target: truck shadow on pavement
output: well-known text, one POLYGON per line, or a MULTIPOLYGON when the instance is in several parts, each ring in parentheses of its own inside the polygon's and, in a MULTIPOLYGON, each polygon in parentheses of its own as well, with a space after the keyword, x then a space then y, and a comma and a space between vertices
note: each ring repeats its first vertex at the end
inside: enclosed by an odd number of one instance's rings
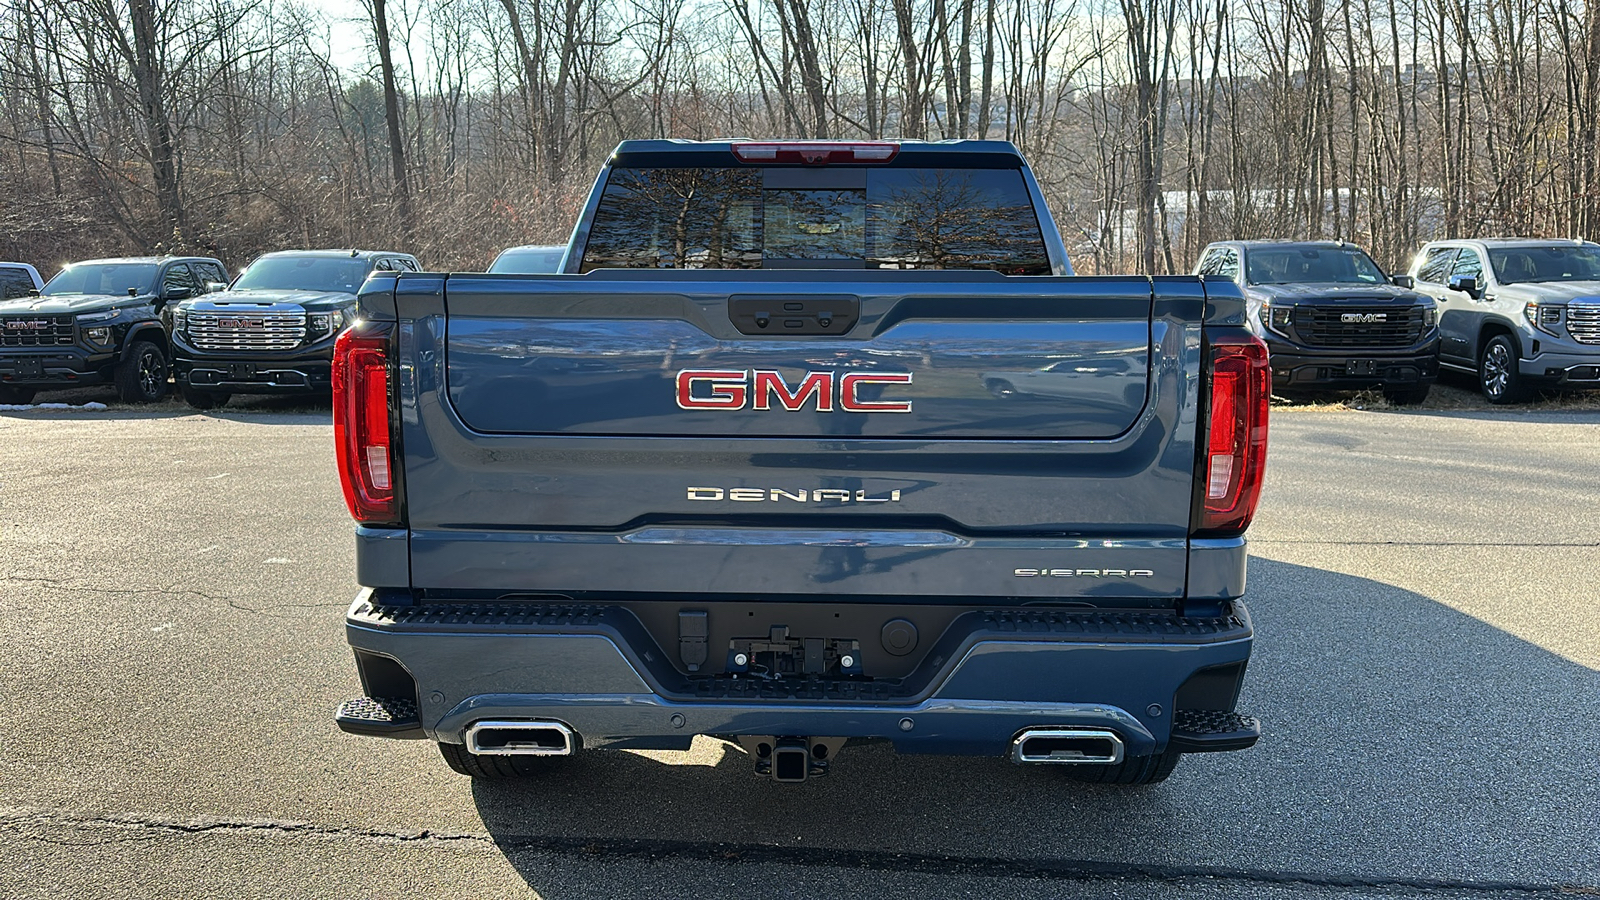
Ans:
POLYGON ((606 859, 847 867, 1067 879, 1213 877, 1277 885, 1300 874, 1324 884, 1391 884, 1397 889, 1499 886, 1600 885, 1593 827, 1600 799, 1595 747, 1600 746, 1600 673, 1419 594, 1368 579, 1256 557, 1251 560, 1249 602, 1259 634, 1240 709, 1263 718, 1265 737, 1249 752, 1187 756, 1169 781, 1143 789, 1070 783, 1051 767, 1021 768, 1003 760, 900 756, 885 744, 846 748, 829 775, 794 787, 756 778, 743 753, 700 746, 691 754, 596 752, 557 762, 541 779, 473 784, 474 801, 490 836, 523 878, 544 897, 605 895, 606 859))

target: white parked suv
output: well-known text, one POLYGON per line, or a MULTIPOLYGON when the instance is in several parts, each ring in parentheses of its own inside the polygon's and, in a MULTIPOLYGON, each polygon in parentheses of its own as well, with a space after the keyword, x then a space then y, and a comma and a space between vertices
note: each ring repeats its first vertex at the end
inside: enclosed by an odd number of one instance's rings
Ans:
POLYGON ((1442 367, 1475 373, 1484 396, 1493 403, 1513 403, 1524 399, 1532 388, 1543 386, 1600 387, 1600 244, 1575 240, 1485 239, 1434 241, 1423 246, 1410 269, 1417 290, 1438 301, 1442 367))

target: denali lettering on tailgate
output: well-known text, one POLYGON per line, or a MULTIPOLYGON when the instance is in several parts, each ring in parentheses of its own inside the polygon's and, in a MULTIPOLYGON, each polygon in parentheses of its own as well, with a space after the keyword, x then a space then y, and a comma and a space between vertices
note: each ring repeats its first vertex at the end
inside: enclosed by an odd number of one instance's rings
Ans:
POLYGON ((772 370, 714 370, 685 369, 676 374, 676 396, 678 405, 683 409, 760 410, 780 409, 792 412, 801 411, 809 402, 817 412, 844 411, 858 413, 910 413, 913 401, 863 400, 859 394, 862 385, 912 383, 912 373, 878 373, 850 372, 839 375, 830 371, 807 372, 792 390, 780 372, 772 370))
POLYGON ((901 499, 901 490, 891 490, 885 495, 870 495, 866 490, 823 489, 813 490, 801 489, 794 491, 778 488, 746 488, 688 487, 686 499, 693 501, 719 501, 754 502, 787 500, 797 502, 816 502, 835 501, 841 503, 898 503, 901 499))

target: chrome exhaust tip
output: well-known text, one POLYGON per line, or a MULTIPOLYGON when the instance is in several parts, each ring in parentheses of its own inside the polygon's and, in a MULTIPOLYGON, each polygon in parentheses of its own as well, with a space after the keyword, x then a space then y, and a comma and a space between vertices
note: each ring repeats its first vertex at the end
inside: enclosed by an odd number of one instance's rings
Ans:
POLYGON ((575 733, 563 723, 552 721, 479 721, 469 727, 465 735, 467 750, 476 755, 566 756, 573 754, 575 747, 575 733))
POLYGON ((1125 749, 1122 739, 1113 731, 1101 729, 1051 728, 1026 730, 1017 736, 1012 745, 1012 758, 1015 762, 1031 764, 1064 764, 1113 765, 1123 761, 1125 749))

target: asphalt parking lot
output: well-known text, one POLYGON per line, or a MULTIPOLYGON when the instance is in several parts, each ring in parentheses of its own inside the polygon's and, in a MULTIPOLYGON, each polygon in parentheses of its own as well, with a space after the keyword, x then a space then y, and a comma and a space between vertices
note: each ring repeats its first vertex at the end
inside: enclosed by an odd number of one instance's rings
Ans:
POLYGON ((354 585, 348 519, 335 481, 327 409, 258 401, 204 415, 170 402, 153 410, 0 412, 0 897, 33 897, 786 896, 915 897, 1290 897, 1600 895, 1600 411, 1577 404, 1506 410, 1359 411, 1325 406, 1275 409, 1266 493, 1253 535, 1249 596, 1259 635, 1242 706, 1265 721, 1266 738, 1251 752, 1189 757, 1166 784, 1132 790, 1079 785, 1001 761, 898 757, 888 747, 849 748, 828 777, 792 788, 754 779, 743 755, 706 740, 689 753, 591 753, 566 762, 544 781, 477 785, 450 772, 431 745, 349 738, 332 727, 330 710, 357 690, 340 623, 354 585))

